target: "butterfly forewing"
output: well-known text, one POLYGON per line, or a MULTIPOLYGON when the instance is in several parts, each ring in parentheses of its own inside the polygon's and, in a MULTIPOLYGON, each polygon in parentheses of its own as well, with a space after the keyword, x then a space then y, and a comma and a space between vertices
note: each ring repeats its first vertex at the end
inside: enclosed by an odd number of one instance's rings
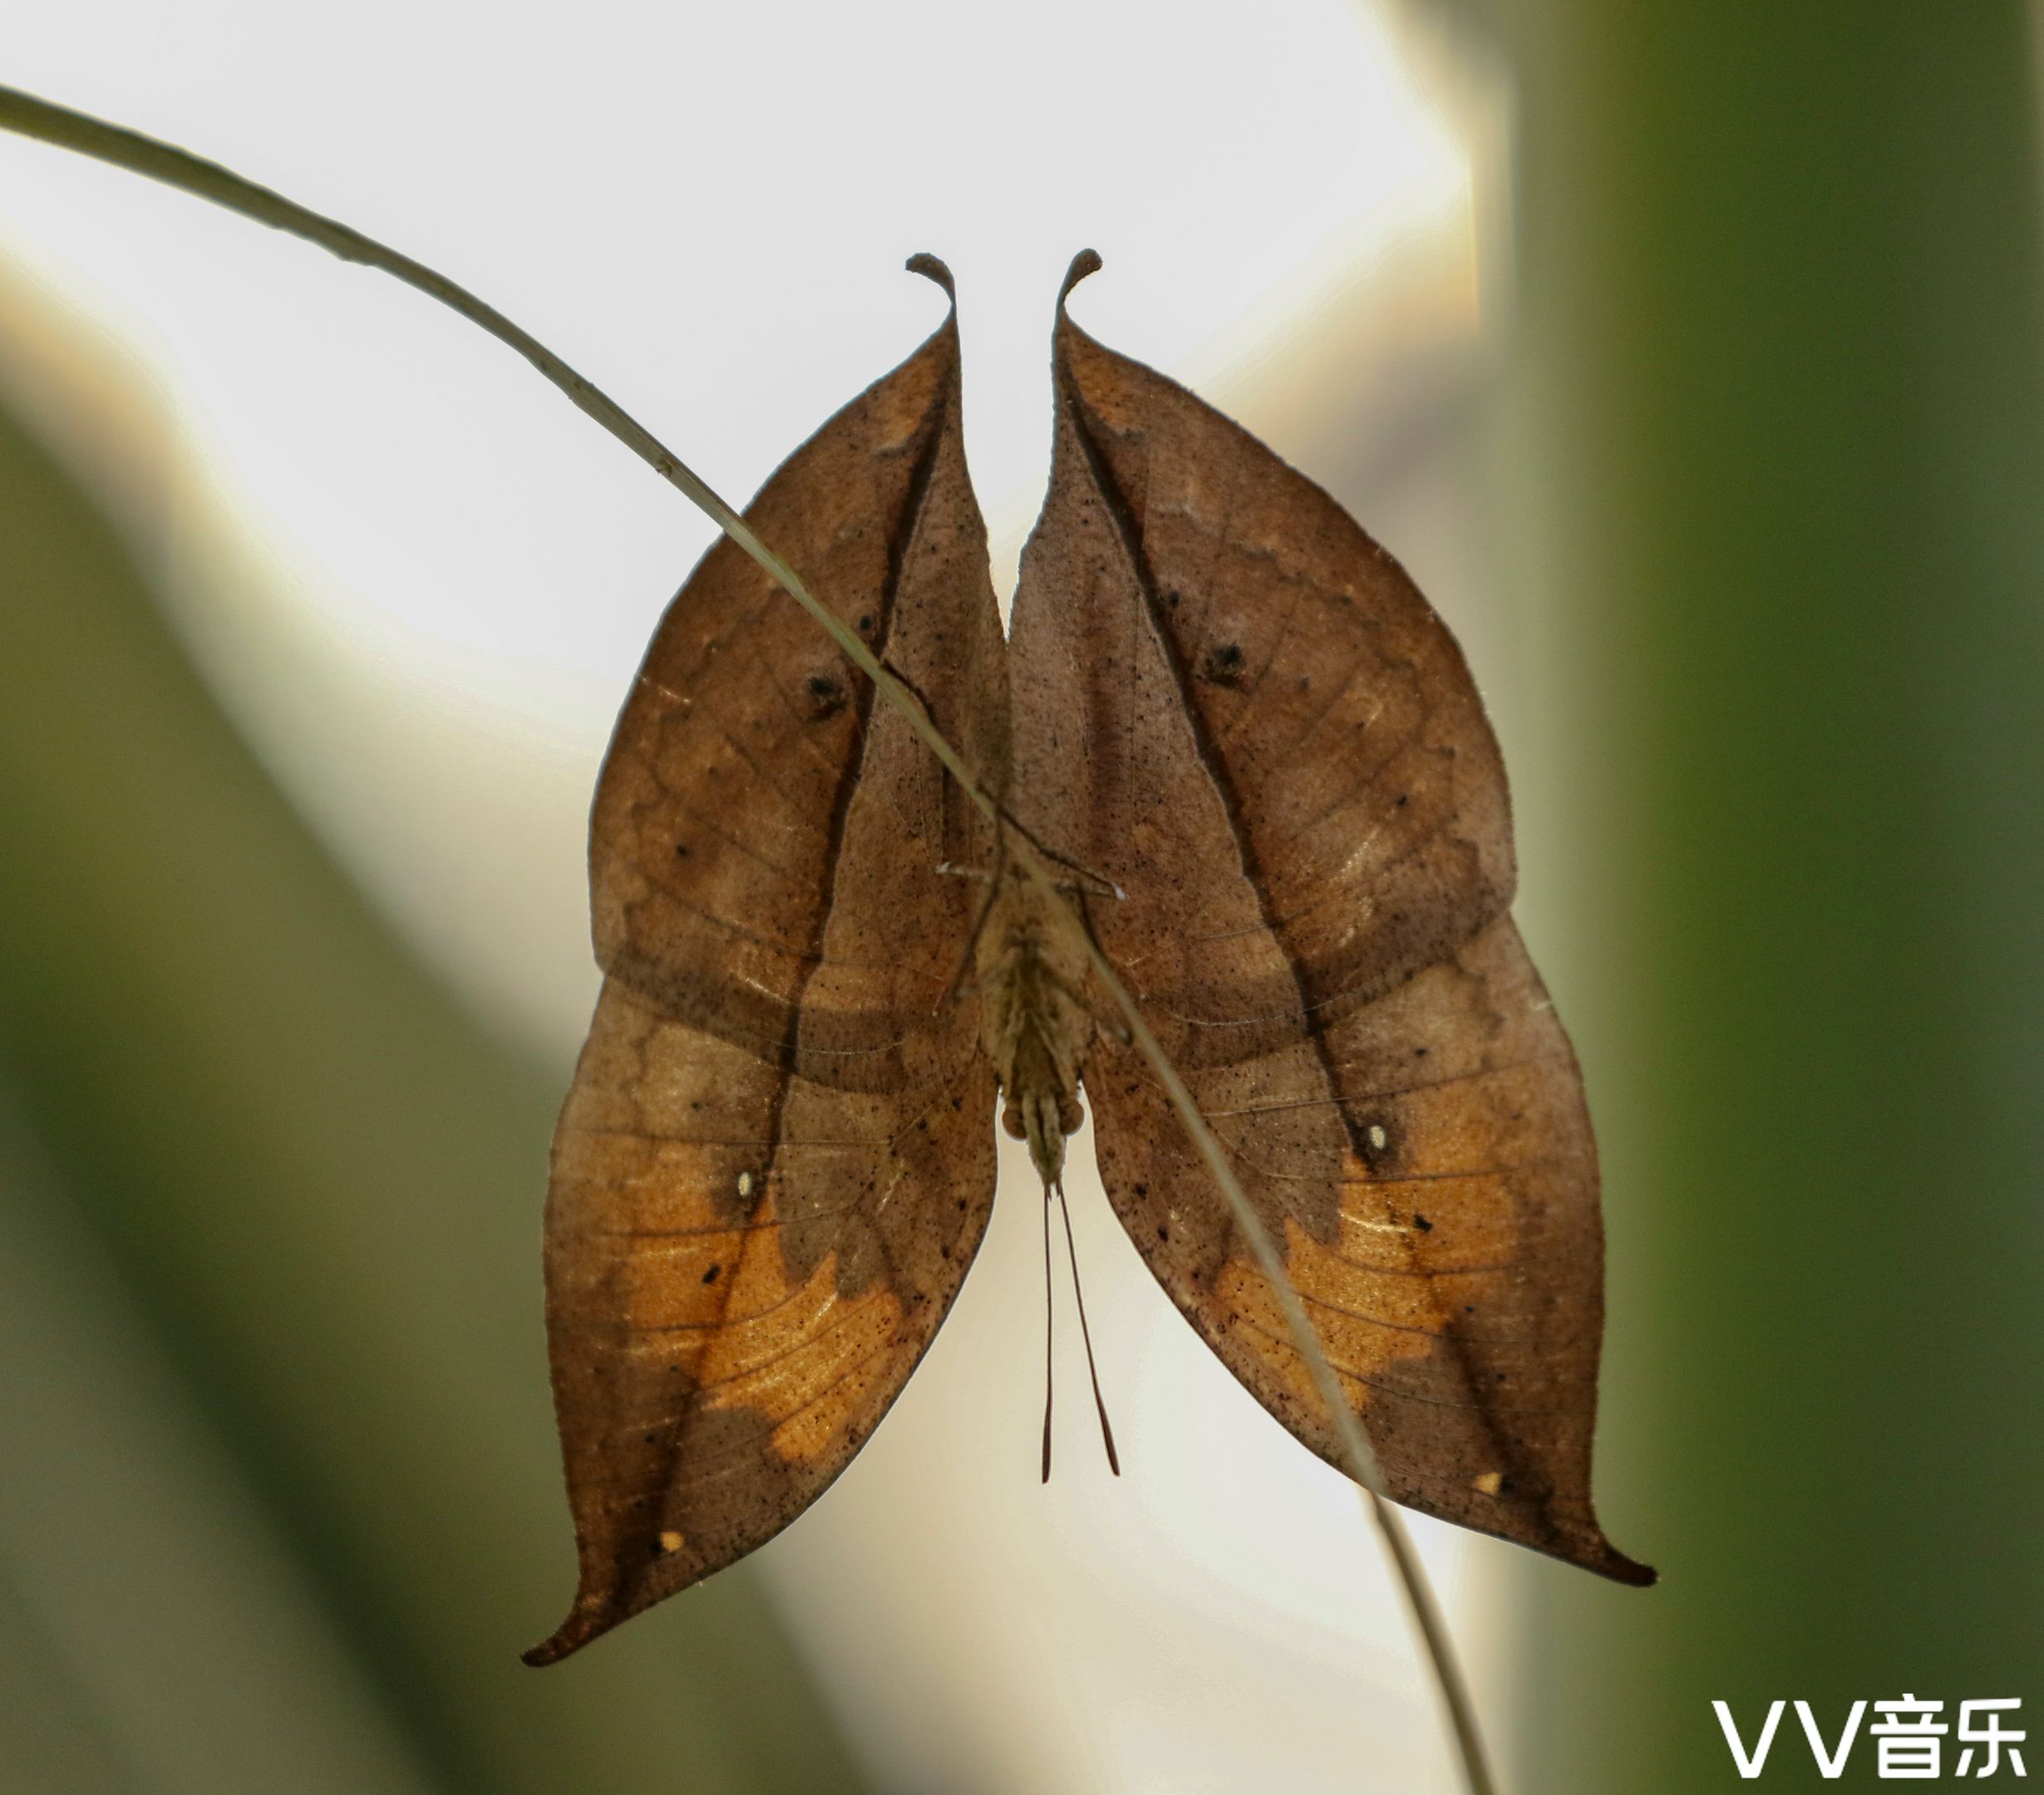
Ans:
MULTIPOLYGON (((1009 658, 1015 704, 1013 808, 1047 844, 1120 890, 1086 894, 1087 921, 1214 1126, 1367 1430, 1394 1495, 1413 1506, 1631 1580, 1648 1575, 1606 1543, 1589 1507, 1589 1450, 1601 1320, 1601 1243, 1595 1156, 1574 1057, 1506 913, 1515 882, 1506 788, 1495 745, 1459 650, 1400 568, 1322 492, 1185 390, 1094 343, 1061 316, 1056 345, 1057 422, 1051 492, 1022 564, 1009 658)), ((1168 1293, 1249 1390, 1307 1444, 1333 1457, 1333 1431, 1266 1285, 1144 1061, 1102 1035, 1084 1073, 1109 1197, 1168 1293)))
MULTIPOLYGON (((531 1660, 547 1663, 756 1546, 795 1517, 843 1468, 904 1383, 954 1295, 985 1225, 994 1182, 992 1072, 978 1051, 976 1004, 949 989, 968 949, 979 890, 942 867, 990 864, 991 846, 928 751, 785 593, 725 544, 712 550, 665 616, 613 741, 593 811, 591 854, 598 954, 608 979, 556 1136, 546 1221, 549 1347, 581 1567, 574 1608, 531 1660)), ((961 444, 956 331, 948 322, 917 354, 832 420, 769 482, 747 517, 923 698, 943 731, 997 780, 1006 708, 999 624, 961 444)))
MULTIPOLYGON (((985 857, 968 805, 819 626, 728 540, 719 540, 662 618, 616 729, 593 804, 590 856, 596 956, 605 970, 714 1033, 776 1054, 804 1047, 812 1075, 854 1082, 889 1078, 887 1067, 861 1063, 862 1048, 884 1058, 904 1016, 933 1013, 954 972, 973 898, 939 865, 985 857), (846 831, 855 792, 874 800, 860 836, 846 831), (839 948, 820 969, 818 947, 827 920, 839 948)), ((966 473, 959 424, 958 343, 954 321, 820 430, 768 482, 746 515, 847 624, 921 693, 942 729, 989 778, 997 776, 1007 718, 1000 626, 988 574, 985 531, 966 473)))
POLYGON ((1110 860, 1129 870, 1125 901, 1096 913, 1102 939, 1139 973, 1144 993, 1175 1026, 1180 1058, 1234 1053, 1245 1016, 1366 1000, 1441 956, 1509 905, 1515 880, 1506 789, 1497 747, 1458 648, 1402 570, 1327 497, 1229 422, 1151 370, 1106 351, 1061 317, 1056 338, 1056 471, 1017 594, 1011 673, 1027 754, 1017 762, 1016 800, 1077 834, 1058 846, 1091 865, 1110 860))

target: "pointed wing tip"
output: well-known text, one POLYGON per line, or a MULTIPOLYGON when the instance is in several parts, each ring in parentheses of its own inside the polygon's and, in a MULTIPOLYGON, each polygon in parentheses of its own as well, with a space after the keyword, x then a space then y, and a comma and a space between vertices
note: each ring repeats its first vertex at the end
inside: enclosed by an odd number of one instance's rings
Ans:
POLYGON ((1572 1558, 1574 1562, 1599 1576, 1625 1586, 1643 1589, 1654 1586, 1659 1580, 1658 1572, 1654 1568, 1628 1558, 1600 1535, 1594 1552, 1572 1558))
POLYGON ((586 1639, 575 1637, 569 1627, 564 1628, 541 1643, 520 1653, 521 1662, 532 1668, 543 1668, 558 1662, 569 1655, 587 1642, 586 1639))
POLYGON ((551 1636, 521 1654, 521 1662, 534 1668, 544 1668, 571 1655, 613 1627, 625 1615, 579 1603, 551 1636))
POLYGON ((1073 289, 1084 279, 1103 267, 1102 259, 1096 251, 1089 248, 1080 251, 1071 260, 1060 289, 1057 303, 1061 323, 1066 302, 1073 289))
POLYGON ((1644 1589, 1655 1586, 1659 1582, 1659 1573, 1655 1568, 1627 1558, 1613 1549, 1610 1566, 1603 1573, 1613 1580, 1628 1587, 1644 1589))
POLYGON ((957 296, 954 279, 947 264, 934 254, 928 252, 919 252, 908 259, 904 265, 907 270, 923 276, 940 287, 951 302, 955 314, 957 296))
POLYGON ((1655 1568, 1629 1558, 1612 1543, 1593 1516, 1579 1511, 1559 1516, 1544 1507, 1534 1506, 1515 1516, 1518 1524, 1494 1527, 1481 1519, 1445 1513, 1441 1518, 1475 1526, 1477 1530, 1527 1547, 1550 1559, 1628 1587, 1643 1589, 1656 1585, 1660 1577, 1655 1568))

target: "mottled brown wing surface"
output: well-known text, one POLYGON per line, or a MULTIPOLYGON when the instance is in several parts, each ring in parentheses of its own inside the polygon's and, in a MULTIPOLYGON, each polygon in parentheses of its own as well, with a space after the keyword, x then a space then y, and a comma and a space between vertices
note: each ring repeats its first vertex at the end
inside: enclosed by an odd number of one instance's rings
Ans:
MULTIPOLYGON (((1574 1056, 1507 914, 1515 880, 1506 785, 1496 746, 1459 649, 1400 567, 1324 494, 1184 389, 1087 338, 1061 313, 1056 343, 1057 421, 1052 489, 1022 566, 1008 661, 1015 704, 1012 806, 1042 841, 1123 893, 1085 899, 1089 923, 1215 1128, 1275 1240, 1399 1501, 1628 1581, 1651 1578, 1603 1539, 1588 1489, 1603 1278, 1596 1159, 1574 1056)), ((1113 1205, 1166 1291, 1248 1388, 1305 1444, 1335 1460, 1335 1433, 1268 1290, 1145 1063, 1103 1035, 1085 1070, 1102 1175, 1113 1205)))
MULTIPOLYGON (((614 736, 593 808, 591 854, 597 952, 608 978, 556 1135, 546 1221, 547 1316, 554 1390, 581 1569, 569 1619, 528 1660, 546 1664, 753 1549, 788 1523, 842 1470, 905 1383, 957 1291, 986 1224, 994 1181, 992 1072, 978 1050, 976 1005, 948 990, 968 949, 980 888, 939 868, 990 863, 989 846, 933 757, 795 603, 726 543, 710 551, 664 617, 614 736)), ((1006 751, 1002 641, 961 441, 957 333, 950 321, 911 358, 835 417, 768 482, 747 517, 926 701, 941 727, 993 779, 1006 751)))

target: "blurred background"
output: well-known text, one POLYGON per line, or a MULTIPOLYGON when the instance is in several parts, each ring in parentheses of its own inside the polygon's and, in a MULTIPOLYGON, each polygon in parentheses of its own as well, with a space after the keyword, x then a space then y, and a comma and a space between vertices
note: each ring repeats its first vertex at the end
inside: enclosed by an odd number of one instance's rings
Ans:
MULTIPOLYGON (((81 0, 7 22, 0 80, 185 145, 434 263, 567 354, 734 499, 937 322, 942 299, 899 264, 930 249, 959 279, 971 458, 1004 592, 1048 470, 1051 300, 1075 249, 1107 259, 1074 303, 1087 329, 1193 385, 1337 495, 1407 564, 1467 647, 1515 777, 1525 930, 1580 1048, 1604 1150, 1611 1274, 1598 1490, 1612 1536, 1664 1574, 1644 1595, 1419 1521, 1510 1788, 1539 1793, 1718 1789, 1736 1780, 1709 1705, 1806 1698, 1833 1733, 1855 1699, 2044 1696, 2044 206, 2039 9, 1597 0, 1047 0, 1034 7, 402 4, 81 0)), ((582 865, 586 805, 610 722, 658 613, 711 535, 682 501, 498 348, 414 293, 126 174, 0 141, 0 1791, 1449 1791, 1457 1783, 1401 1613, 1351 1491, 1275 1428, 1176 1320, 1091 1185, 1071 1190, 1091 1315, 1127 1475, 1110 1481, 1066 1403, 1056 1480, 1036 1482, 1042 1318, 1035 1212, 1014 1178, 953 1318, 886 1425, 824 1502, 757 1556, 543 1676, 515 1660, 559 1615, 573 1578, 540 1340, 538 1235, 547 1133, 593 996, 582 865)), ((1790 1718, 1768 1779, 1817 1783, 1790 1718)))

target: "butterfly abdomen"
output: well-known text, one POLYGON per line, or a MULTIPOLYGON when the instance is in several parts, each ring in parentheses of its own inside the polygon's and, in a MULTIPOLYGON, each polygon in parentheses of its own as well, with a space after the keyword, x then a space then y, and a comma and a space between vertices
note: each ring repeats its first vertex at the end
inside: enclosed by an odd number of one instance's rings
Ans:
POLYGON ((1065 1137, 1076 1130, 1084 1117, 1076 1089, 1095 1028, 1091 1015, 1075 994, 1083 974, 1059 934, 1049 927, 1040 896, 1017 878, 1002 886, 981 934, 978 957, 982 1006, 983 1046, 998 1077, 1003 1096, 1002 1123, 1011 1136, 1029 1142, 1032 1161, 1047 1187, 1061 1176, 1065 1137))

